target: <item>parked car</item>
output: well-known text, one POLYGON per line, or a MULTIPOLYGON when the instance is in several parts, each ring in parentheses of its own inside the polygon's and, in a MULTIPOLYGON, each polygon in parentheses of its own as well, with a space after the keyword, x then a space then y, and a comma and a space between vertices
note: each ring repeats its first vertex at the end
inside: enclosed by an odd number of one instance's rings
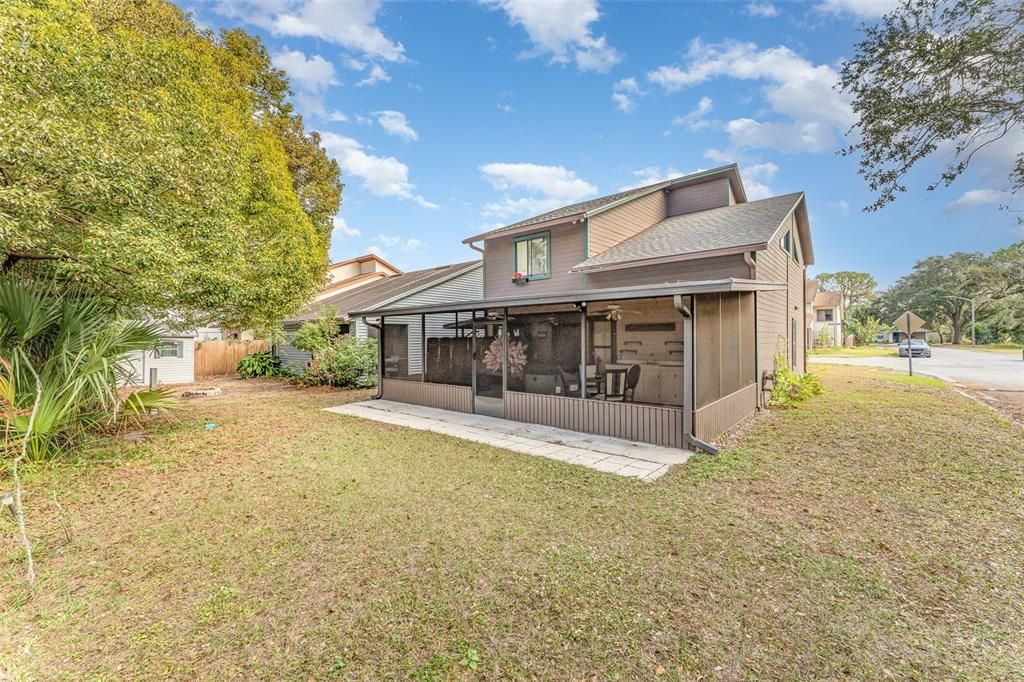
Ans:
MULTIPOLYGON (((914 339, 909 342, 909 351, 913 357, 919 357, 930 358, 932 353, 931 348, 926 341, 919 339, 914 339)), ((904 340, 899 344, 898 349, 899 357, 907 357, 908 353, 908 340, 904 340)))

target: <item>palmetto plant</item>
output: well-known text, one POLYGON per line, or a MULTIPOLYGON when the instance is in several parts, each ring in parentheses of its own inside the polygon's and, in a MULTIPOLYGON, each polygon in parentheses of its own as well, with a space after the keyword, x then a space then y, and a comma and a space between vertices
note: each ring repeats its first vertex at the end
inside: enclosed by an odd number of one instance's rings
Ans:
POLYGON ((130 377, 129 353, 152 349, 159 340, 159 328, 151 323, 121 319, 106 302, 53 287, 0 276, 0 406, 2 410, 5 447, 18 442, 29 432, 28 458, 37 460, 57 455, 86 430, 110 421, 123 412, 118 389, 130 377), (29 415, 36 397, 36 375, 41 389, 35 421, 29 431, 29 415))

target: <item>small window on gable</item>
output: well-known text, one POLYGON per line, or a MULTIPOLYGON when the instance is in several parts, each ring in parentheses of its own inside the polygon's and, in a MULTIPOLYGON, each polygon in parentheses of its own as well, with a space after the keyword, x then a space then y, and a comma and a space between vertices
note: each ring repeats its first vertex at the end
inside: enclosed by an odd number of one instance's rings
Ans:
POLYGON ((783 236, 782 247, 787 253, 791 253, 791 234, 788 230, 783 236))
POLYGON ((513 264, 514 272, 520 273, 531 279, 542 279, 549 278, 551 273, 550 232, 542 232, 514 239, 514 260, 513 264))
POLYGON ((792 258, 795 263, 800 264, 799 247, 795 239, 792 239, 792 245, 791 252, 792 258))
POLYGON ((159 358, 184 358, 184 342, 179 340, 161 340, 154 351, 154 357, 159 358))

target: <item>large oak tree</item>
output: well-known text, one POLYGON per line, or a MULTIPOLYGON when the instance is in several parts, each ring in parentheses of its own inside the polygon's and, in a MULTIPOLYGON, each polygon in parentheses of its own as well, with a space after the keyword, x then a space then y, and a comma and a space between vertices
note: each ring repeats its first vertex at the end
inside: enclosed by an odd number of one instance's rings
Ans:
POLYGON ((928 189, 954 182, 984 149, 999 146, 1010 152, 1007 187, 1012 193, 1024 188, 1024 152, 1020 151, 1024 125, 1024 3, 1011 0, 906 0, 877 24, 864 27, 864 39, 857 44, 854 56, 842 66, 840 88, 851 95, 858 120, 850 134, 856 139, 844 153, 859 155, 860 172, 877 196, 868 210, 880 209, 906 190, 905 177, 916 164, 938 152, 949 161, 928 189))
POLYGON ((16 276, 55 278, 111 299, 133 315, 170 315, 182 325, 211 322, 233 325, 269 325, 300 306, 323 280, 331 221, 340 203, 339 171, 287 104, 288 86, 282 73, 273 69, 259 41, 239 31, 216 36, 197 29, 181 11, 163 0, 108 2, 101 0, 9 0, 0 7, 0 267, 16 276))

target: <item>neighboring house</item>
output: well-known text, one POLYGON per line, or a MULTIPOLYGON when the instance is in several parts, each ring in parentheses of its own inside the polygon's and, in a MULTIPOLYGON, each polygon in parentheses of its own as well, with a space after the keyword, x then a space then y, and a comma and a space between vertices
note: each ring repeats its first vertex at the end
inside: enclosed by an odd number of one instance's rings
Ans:
POLYGON ((328 268, 328 284, 315 296, 314 300, 319 301, 345 291, 363 286, 391 276, 402 274, 400 270, 375 254, 367 254, 358 257, 332 264, 328 268))
POLYGON ((370 309, 352 305, 348 316, 383 324, 381 397, 390 399, 680 447, 712 439, 762 404, 766 375, 776 370, 776 358, 801 374, 805 369, 806 302, 805 269, 813 263, 810 229, 803 192, 748 202, 737 165, 729 165, 570 205, 465 239, 464 243, 483 253, 483 293, 481 298, 396 309, 383 302, 370 309), (426 332, 421 346, 390 342, 392 320, 418 318, 426 332), (410 354, 395 356, 407 345, 410 354))
POLYGON ((808 279, 805 284, 805 296, 804 294, 805 309, 806 348, 810 349, 814 347, 814 323, 815 321, 814 304, 815 295, 817 294, 819 285, 817 279, 808 279))
POLYGON ((160 341, 154 350, 129 354, 133 378, 128 383, 134 385, 145 385, 149 383, 151 370, 157 369, 157 384, 176 384, 193 383, 195 376, 195 346, 198 336, 195 331, 175 332, 164 330, 161 334, 160 341))
POLYGON ((820 290, 816 292, 812 302, 813 314, 812 333, 815 346, 841 346, 843 342, 843 332, 842 328, 844 313, 844 304, 841 292, 820 290), (827 342, 823 341, 827 338, 827 342))
MULTIPOLYGON (((377 337, 377 330, 361 319, 350 319, 349 312, 355 310, 369 311, 381 307, 396 308, 446 303, 479 298, 483 295, 482 261, 474 260, 388 276, 355 288, 333 293, 312 303, 301 314, 284 322, 285 335, 289 340, 302 324, 320 315, 325 308, 333 310, 339 321, 340 333, 351 333, 358 338, 377 337)), ((397 316, 389 319, 385 356, 401 364, 401 370, 405 373, 421 371, 422 364, 420 360, 423 336, 419 317, 405 318, 397 316)), ((300 372, 307 368, 312 359, 309 353, 295 348, 287 341, 275 349, 284 366, 300 372)))

